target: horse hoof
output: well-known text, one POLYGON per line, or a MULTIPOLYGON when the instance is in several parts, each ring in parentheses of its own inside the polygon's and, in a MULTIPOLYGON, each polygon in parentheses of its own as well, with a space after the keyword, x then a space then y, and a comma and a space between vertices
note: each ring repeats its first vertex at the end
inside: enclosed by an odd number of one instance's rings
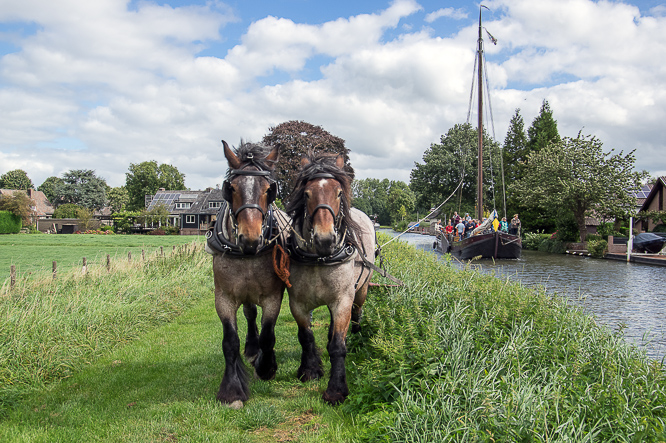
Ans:
POLYGON ((332 406, 335 406, 344 402, 347 396, 341 393, 330 393, 327 391, 325 391, 322 397, 324 401, 332 406))
POLYGON ((324 373, 322 369, 318 368, 319 369, 313 369, 303 370, 299 369, 297 376, 300 381, 305 382, 311 381, 313 380, 317 380, 323 377, 324 373))
POLYGON ((262 375, 257 372, 256 367, 254 370, 254 374, 255 378, 258 378, 265 381, 269 381, 274 379, 276 374, 276 370, 271 371, 267 374, 262 376, 262 375))
POLYGON ((230 409, 239 410, 243 408, 244 404, 241 400, 237 400, 229 404, 228 405, 228 406, 230 409))

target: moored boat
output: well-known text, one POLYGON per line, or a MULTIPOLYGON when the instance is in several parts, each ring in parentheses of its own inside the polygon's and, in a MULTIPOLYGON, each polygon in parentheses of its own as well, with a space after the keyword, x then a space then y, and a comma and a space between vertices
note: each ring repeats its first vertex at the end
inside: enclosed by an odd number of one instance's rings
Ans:
MULTIPOLYGON (((470 236, 450 243, 447 251, 461 260, 466 260, 474 258, 516 259, 521 257, 522 243, 519 233, 515 235, 499 230, 500 223, 497 219, 497 212, 493 210, 491 216, 472 232, 470 236)), ((485 6, 481 5, 479 16, 479 28, 477 45, 478 73, 478 161, 477 186, 477 220, 483 220, 483 120, 483 44, 481 12, 485 6)))

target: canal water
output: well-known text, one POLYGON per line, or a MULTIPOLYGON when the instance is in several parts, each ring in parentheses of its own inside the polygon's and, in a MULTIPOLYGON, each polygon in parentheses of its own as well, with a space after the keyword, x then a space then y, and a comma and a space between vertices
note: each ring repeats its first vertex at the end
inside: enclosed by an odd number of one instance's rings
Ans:
MULTIPOLYGON (((648 357, 662 361, 666 355, 666 267, 561 254, 553 254, 523 250, 521 259, 515 260, 476 260, 473 266, 481 272, 492 273, 498 277, 518 281, 527 287, 543 286, 549 293, 565 297, 595 317, 598 322, 606 325, 613 330, 623 329, 626 339, 645 349, 648 357)), ((404 234, 400 239, 421 249, 442 257, 432 249, 434 237, 416 234, 404 234)), ((381 229, 387 234, 396 235, 392 230, 381 229)))

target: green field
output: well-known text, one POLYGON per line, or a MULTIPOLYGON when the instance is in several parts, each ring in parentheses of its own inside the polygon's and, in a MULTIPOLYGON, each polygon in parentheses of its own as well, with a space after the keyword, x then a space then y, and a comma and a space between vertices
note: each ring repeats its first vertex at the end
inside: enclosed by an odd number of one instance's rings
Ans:
POLYGON ((61 235, 33 234, 16 234, 12 235, 0 235, 0 284, 9 277, 11 264, 15 266, 19 277, 42 272, 50 273, 52 269, 52 262, 56 261, 59 270, 82 265, 82 258, 86 257, 88 265, 99 264, 105 264, 107 253, 114 259, 127 259, 129 251, 134 258, 140 257, 142 249, 147 254, 156 253, 162 247, 165 253, 171 252, 173 246, 203 240, 203 236, 181 236, 177 235, 161 236, 137 235, 104 235, 82 234, 61 235))

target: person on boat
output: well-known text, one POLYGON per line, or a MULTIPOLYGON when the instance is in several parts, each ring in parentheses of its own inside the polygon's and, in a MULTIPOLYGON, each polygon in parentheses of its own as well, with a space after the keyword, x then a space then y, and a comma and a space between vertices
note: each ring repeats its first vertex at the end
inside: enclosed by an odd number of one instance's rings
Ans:
POLYGON ((454 224, 454 226, 458 226, 456 225, 460 222, 461 218, 455 210, 453 215, 452 220, 454 224))
POLYGON ((519 231, 521 226, 521 223, 518 217, 518 214, 515 214, 512 219, 510 223, 509 232, 509 234, 515 235, 519 235, 519 231))
POLYGON ((473 220, 472 219, 469 213, 466 213, 465 216, 465 220, 469 221, 473 220))
POLYGON ((500 222, 500 230, 504 232, 508 232, 508 224, 506 218, 507 217, 503 217, 500 222))
POLYGON ((465 230, 465 224, 461 221, 463 220, 459 220, 455 227, 458 234, 458 236, 460 240, 463 238, 465 230))
POLYGON ((448 234, 452 234, 454 230, 454 222, 452 219, 449 224, 445 227, 445 232, 448 234))
POLYGON ((465 222, 465 226, 464 233, 466 238, 470 236, 472 234, 471 233, 475 227, 475 224, 471 218, 465 222))

